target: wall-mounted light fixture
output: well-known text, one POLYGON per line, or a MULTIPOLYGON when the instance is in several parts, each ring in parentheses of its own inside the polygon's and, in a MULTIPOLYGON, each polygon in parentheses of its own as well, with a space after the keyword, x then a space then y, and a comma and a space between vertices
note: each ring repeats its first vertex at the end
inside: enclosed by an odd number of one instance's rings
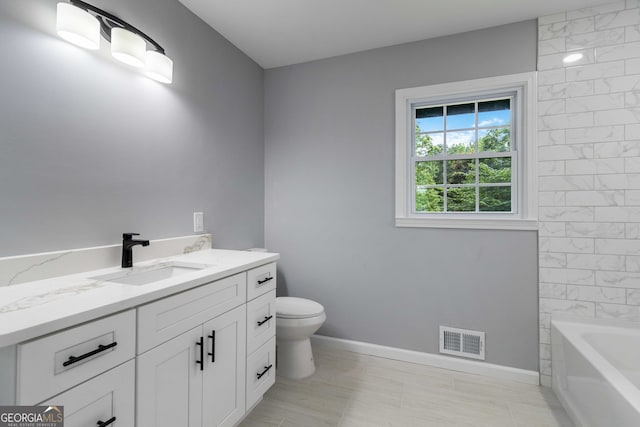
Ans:
POLYGON ((74 44, 84 48, 95 50, 99 48, 101 36, 111 43, 111 52, 114 58, 131 66, 142 68, 144 73, 149 77, 163 83, 171 83, 173 75, 173 62, 165 53, 164 49, 156 42, 144 33, 123 20, 105 11, 80 0, 69 0, 69 3, 61 2, 57 4, 57 32, 60 37, 74 44), (152 45, 152 49, 147 50, 148 45, 152 45))

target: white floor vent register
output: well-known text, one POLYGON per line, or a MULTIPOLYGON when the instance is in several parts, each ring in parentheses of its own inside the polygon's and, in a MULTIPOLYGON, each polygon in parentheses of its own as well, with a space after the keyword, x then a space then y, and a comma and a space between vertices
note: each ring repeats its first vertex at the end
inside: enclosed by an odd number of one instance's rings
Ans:
POLYGON ((440 353, 485 360, 485 333, 483 332, 440 326, 440 353))

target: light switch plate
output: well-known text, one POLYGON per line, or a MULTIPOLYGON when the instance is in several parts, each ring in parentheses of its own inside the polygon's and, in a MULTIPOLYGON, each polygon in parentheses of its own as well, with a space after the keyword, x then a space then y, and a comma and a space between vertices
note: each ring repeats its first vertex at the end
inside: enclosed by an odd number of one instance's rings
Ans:
POLYGON ((203 232, 204 230, 204 216, 203 212, 194 212, 193 214, 193 218, 194 232, 203 232))

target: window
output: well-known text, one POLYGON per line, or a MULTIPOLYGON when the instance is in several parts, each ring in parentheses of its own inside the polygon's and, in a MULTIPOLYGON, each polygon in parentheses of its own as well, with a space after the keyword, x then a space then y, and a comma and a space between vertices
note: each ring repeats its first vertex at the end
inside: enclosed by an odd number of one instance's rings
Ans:
POLYGON ((535 229, 535 132, 535 73, 522 74, 400 90, 396 91, 396 226, 476 228, 535 229))

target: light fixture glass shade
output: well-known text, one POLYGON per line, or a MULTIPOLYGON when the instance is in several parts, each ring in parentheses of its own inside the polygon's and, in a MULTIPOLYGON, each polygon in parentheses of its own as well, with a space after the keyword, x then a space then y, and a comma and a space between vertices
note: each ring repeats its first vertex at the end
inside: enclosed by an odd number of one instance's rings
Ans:
POLYGON ((173 70, 173 61, 165 55, 156 51, 146 51, 146 62, 144 71, 147 76, 152 79, 160 82, 169 84, 172 82, 173 70))
POLYGON ((146 47, 146 42, 142 37, 132 32, 122 28, 113 28, 111 31, 111 52, 113 57, 126 64, 136 67, 141 67, 145 65, 146 47))
POLYGON ((96 51, 100 45, 100 25, 98 20, 88 12, 68 3, 61 2, 57 4, 57 32, 60 37, 78 46, 96 51))

